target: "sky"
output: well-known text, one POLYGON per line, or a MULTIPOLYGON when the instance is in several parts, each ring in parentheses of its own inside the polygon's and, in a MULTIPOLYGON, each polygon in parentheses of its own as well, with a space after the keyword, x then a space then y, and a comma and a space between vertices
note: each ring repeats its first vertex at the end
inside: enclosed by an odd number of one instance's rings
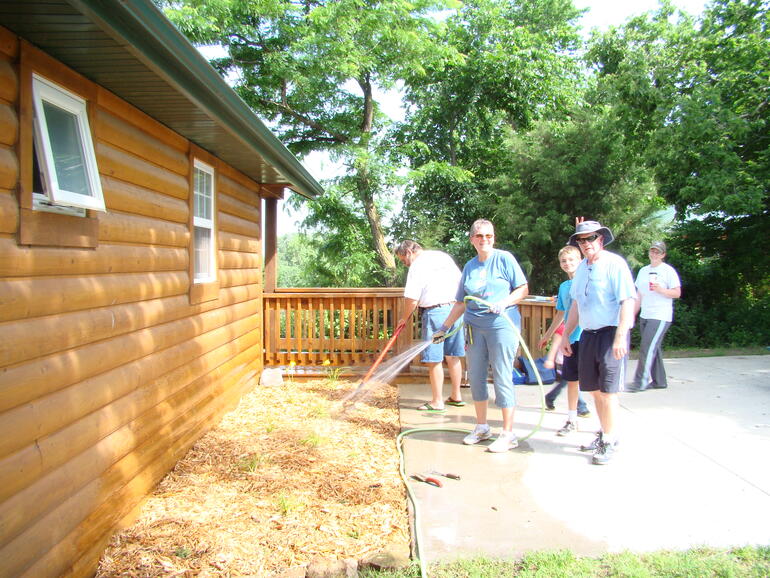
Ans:
MULTIPOLYGON (((590 10, 582 17, 582 22, 586 35, 594 28, 605 30, 610 26, 622 24, 632 17, 656 9, 659 5, 658 0, 573 0, 574 5, 579 8, 586 8, 590 10)), ((320 155, 308 155, 303 163, 310 173, 318 180, 329 178, 331 172, 335 172, 335 166, 320 155)), ((303 219, 302 213, 290 214, 282 207, 283 203, 279 202, 278 223, 278 230, 279 236, 297 230, 297 223, 303 219)), ((707 0, 673 0, 672 5, 692 15, 701 14, 707 0)), ((392 118, 403 118, 397 98, 391 97, 379 101, 385 112, 389 113, 392 118)))

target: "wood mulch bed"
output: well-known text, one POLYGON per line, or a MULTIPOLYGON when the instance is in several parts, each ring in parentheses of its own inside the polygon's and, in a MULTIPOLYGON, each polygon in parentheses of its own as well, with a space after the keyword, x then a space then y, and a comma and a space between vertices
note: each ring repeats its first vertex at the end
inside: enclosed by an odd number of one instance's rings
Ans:
POLYGON ((399 464, 395 441, 399 431, 397 389, 386 384, 367 386, 367 397, 348 410, 345 400, 355 384, 330 379, 302 383, 289 381, 270 387, 258 386, 214 429, 201 438, 159 485, 143 506, 138 520, 130 527, 115 535, 101 560, 97 576, 240 575, 269 576, 293 567, 306 566, 313 558, 359 560, 389 548, 409 552, 409 527, 405 493, 399 474, 399 464))

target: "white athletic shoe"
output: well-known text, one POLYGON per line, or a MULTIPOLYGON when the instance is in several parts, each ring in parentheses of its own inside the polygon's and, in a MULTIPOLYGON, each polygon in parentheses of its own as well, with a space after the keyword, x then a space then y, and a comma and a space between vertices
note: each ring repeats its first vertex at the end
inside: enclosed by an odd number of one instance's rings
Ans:
POLYGON ((492 444, 488 447, 488 451, 496 453, 502 453, 515 448, 518 446, 518 440, 516 436, 513 432, 509 432, 503 431, 492 444))
POLYGON ((463 440, 464 445, 473 445, 478 443, 484 440, 490 439, 492 436, 490 428, 488 424, 477 424, 474 429, 472 433, 468 434, 463 440))

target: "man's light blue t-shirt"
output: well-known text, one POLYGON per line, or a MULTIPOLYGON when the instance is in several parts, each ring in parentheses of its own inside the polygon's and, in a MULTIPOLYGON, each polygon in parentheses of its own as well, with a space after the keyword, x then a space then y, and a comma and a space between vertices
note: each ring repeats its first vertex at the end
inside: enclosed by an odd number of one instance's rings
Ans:
POLYGON ((573 277, 570 295, 578 304, 579 312, 579 323, 583 330, 596 330, 608 326, 618 326, 621 303, 625 300, 636 296, 636 289, 632 275, 627 263, 621 256, 604 250, 599 259, 589 265, 585 258, 581 262, 573 277))
MULTIPOLYGON (((471 295, 493 304, 505 300, 514 289, 527 283, 524 273, 514 256, 509 252, 494 248, 487 261, 481 262, 477 256, 466 263, 456 297, 457 301, 463 301, 466 296, 471 295)), ((488 328, 507 327, 508 323, 498 315, 488 311, 487 307, 469 299, 466 303, 466 310, 463 321, 471 327, 488 328)), ((517 306, 513 306, 506 309, 505 314, 513 321, 517 328, 521 326, 521 317, 517 306)))
MULTIPOLYGON (((572 285, 572 280, 570 279, 562 282, 559 288, 556 306, 556 310, 565 312, 563 321, 566 326, 568 320, 569 312, 572 302, 572 298, 570 295, 570 289, 572 285)), ((582 332, 581 326, 577 326, 570 335, 569 338, 569 343, 574 343, 578 341, 582 332)))

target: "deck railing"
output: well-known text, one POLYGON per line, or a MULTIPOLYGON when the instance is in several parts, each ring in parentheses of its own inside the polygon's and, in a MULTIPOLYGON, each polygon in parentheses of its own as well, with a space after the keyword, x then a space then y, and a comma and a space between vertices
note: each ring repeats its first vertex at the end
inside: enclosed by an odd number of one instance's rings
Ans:
MULTIPOLYGON (((370 365, 388 342, 398 321, 404 312, 403 288, 284 288, 264 295, 265 367, 289 366, 292 362, 300 368, 320 367, 324 365, 358 367, 370 365)), ((522 334, 533 356, 545 354, 537 348, 537 342, 553 317, 553 300, 542 298, 529 298, 520 305, 522 320, 522 334)), ((389 357, 405 351, 419 338, 419 319, 413 316, 389 353, 389 357)))

